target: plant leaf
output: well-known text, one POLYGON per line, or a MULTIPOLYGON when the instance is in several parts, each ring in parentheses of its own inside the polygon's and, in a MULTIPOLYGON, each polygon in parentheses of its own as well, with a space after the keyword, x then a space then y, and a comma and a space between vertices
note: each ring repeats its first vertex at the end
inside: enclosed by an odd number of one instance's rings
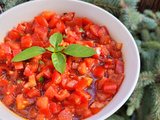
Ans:
POLYGON ((45 82, 44 81, 44 77, 42 76, 40 76, 39 81, 41 83, 45 82))
POLYGON ((62 41, 63 38, 61 33, 56 33, 52 35, 49 40, 52 46, 53 45, 54 47, 58 47, 58 46, 62 41))
POLYGON ((56 48, 55 51, 56 52, 63 51, 61 50, 65 49, 65 47, 60 46, 56 48))
POLYGON ((67 46, 65 50, 63 52, 68 55, 70 55, 76 57, 89 57, 95 54, 97 54, 97 52, 92 48, 81 45, 76 44, 72 44, 68 46, 67 46))
POLYGON ((52 53, 52 54, 51 58, 53 63, 56 70, 62 74, 63 74, 64 71, 66 67, 66 61, 65 57, 62 53, 58 52, 59 53, 52 53))
POLYGON ((55 48, 51 47, 45 47, 45 49, 50 50, 48 51, 54 52, 55 50, 55 48))
POLYGON ((26 60, 41 54, 45 53, 46 51, 44 48, 36 46, 32 47, 31 47, 24 50, 15 56, 12 60, 12 62, 17 62, 26 60))

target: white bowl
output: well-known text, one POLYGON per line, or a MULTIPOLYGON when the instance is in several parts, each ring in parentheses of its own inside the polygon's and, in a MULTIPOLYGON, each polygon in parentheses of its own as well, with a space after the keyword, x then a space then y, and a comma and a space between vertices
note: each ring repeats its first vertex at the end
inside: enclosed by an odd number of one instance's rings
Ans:
MULTIPOLYGON (((123 54, 123 58, 125 62, 125 78, 118 92, 110 103, 97 114, 87 119, 88 120, 102 120, 109 117, 110 116, 120 108, 127 100, 133 91, 136 85, 138 79, 140 68, 140 60, 138 50, 135 42, 129 31, 126 28, 119 20, 112 15, 106 11, 94 5, 85 2, 74 0, 40 0, 36 1, 32 1, 24 3, 13 8, 7 11, 0 15, 0 42, 2 42, 4 37, 7 33, 10 30, 18 24, 24 21, 29 21, 33 20, 34 16, 35 16, 39 15, 42 11, 46 10, 50 10, 54 11, 59 14, 63 14, 65 12, 75 12, 76 16, 83 17, 87 17, 93 21, 94 22, 100 25, 104 25, 107 27, 112 38, 118 42, 123 43, 123 48, 122 50, 123 54)), ((0 120, 21 120, 24 119, 20 117, 9 110, 0 102, 0 120)))

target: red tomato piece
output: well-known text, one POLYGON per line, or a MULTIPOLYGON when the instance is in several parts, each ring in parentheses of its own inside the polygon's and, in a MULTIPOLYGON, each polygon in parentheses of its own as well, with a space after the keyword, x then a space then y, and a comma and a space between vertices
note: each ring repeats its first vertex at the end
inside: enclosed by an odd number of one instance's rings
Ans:
POLYGON ((23 62, 15 62, 14 65, 16 70, 20 70, 24 69, 23 64, 23 62))
POLYGON ((103 92, 113 94, 115 94, 117 90, 117 86, 116 83, 112 82, 111 82, 106 81, 103 85, 103 90, 102 88, 103 92))
POLYGON ((9 81, 5 79, 2 79, 0 76, 0 86, 4 86, 10 83, 9 82, 9 81))
POLYGON ((52 75, 52 83, 57 84, 59 84, 61 81, 61 76, 59 72, 57 71, 55 71, 52 75))
POLYGON ((56 95, 55 93, 55 96, 59 101, 62 101, 67 98, 70 94, 66 89, 62 90, 64 89, 60 90, 56 95))
POLYGON ((21 49, 16 49, 18 50, 13 50, 13 56, 15 56, 21 52, 21 49))
POLYGON ((29 77, 29 81, 23 86, 26 88, 31 87, 35 87, 37 84, 35 79, 35 75, 34 74, 30 76, 29 77))
POLYGON ((110 79, 110 78, 103 77, 103 78, 97 81, 97 89, 100 89, 98 90, 102 89, 102 87, 105 81, 108 81, 109 83, 110 79))
POLYGON ((56 88, 54 87, 56 86, 50 85, 46 91, 44 95, 45 97, 46 95, 49 99, 49 100, 53 99, 53 98, 57 92, 56 88))
POLYGON ((95 66, 97 67, 93 68, 93 74, 94 76, 99 78, 103 78, 105 73, 105 69, 101 66, 95 66))
POLYGON ((111 38, 108 36, 110 35, 103 35, 105 36, 101 36, 99 42, 104 45, 108 44, 109 42, 110 44, 111 38))
POLYGON ((65 87, 68 91, 73 91, 75 88, 76 83, 77 85, 77 81, 76 80, 72 80, 68 82, 65 87))
POLYGON ((10 94, 11 95, 6 95, 2 101, 6 106, 9 106, 13 104, 15 100, 14 96, 10 94))
POLYGON ((26 96, 33 98, 31 97, 37 97, 41 96, 40 90, 36 89, 31 89, 26 93, 26 96))
POLYGON ((55 27, 58 22, 60 18, 57 14, 53 14, 53 16, 52 16, 50 21, 49 22, 49 28, 55 28, 55 27))
POLYGON ((89 100, 90 98, 91 100, 91 95, 83 90, 79 91, 74 91, 74 93, 80 97, 82 102, 85 102, 89 100))
POLYGON ((39 113, 44 114, 46 118, 50 118, 51 117, 51 113, 49 108, 48 107, 46 108, 41 108, 39 109, 39 113))
POLYGON ((101 54, 102 50, 102 48, 100 47, 96 47, 94 48, 97 53, 98 54, 96 54, 91 57, 93 57, 98 59, 101 54))
POLYGON ((84 119, 91 117, 93 115, 91 110, 89 109, 85 110, 85 111, 82 116, 83 116, 83 120, 84 119))
POLYGON ((34 32, 37 33, 42 40, 45 41, 47 40, 48 29, 42 26, 36 26, 34 32))
POLYGON ((107 35, 109 35, 109 33, 106 27, 104 26, 100 27, 100 28, 98 32, 98 36, 101 37, 107 35))
POLYGON ((86 103, 82 103, 80 104, 75 107, 75 111, 77 115, 83 115, 84 113, 88 108, 88 102, 84 102, 86 103))
POLYGON ((96 97, 99 101, 103 102, 107 100, 110 100, 113 96, 113 94, 100 92, 96 92, 96 97))
POLYGON ((51 19, 54 14, 52 11, 43 11, 42 14, 43 17, 48 21, 51 19))
POLYGON ((64 22, 60 20, 56 25, 56 27, 58 30, 58 31, 62 33, 63 31, 64 33, 65 27, 64 22))
POLYGON ((67 99, 67 100, 72 102, 76 104, 79 104, 81 101, 81 97, 76 94, 74 92, 71 94, 70 95, 67 99))
POLYGON ((24 48, 28 48, 32 46, 32 39, 30 35, 27 35, 21 38, 21 46, 24 48))
POLYGON ((36 105, 40 108, 48 108, 49 101, 48 97, 44 96, 41 97, 37 100, 36 105))
POLYGON ((51 28, 49 35, 50 36, 54 34, 55 33, 59 33, 59 30, 56 28, 52 29, 51 28))
POLYGON ((97 25, 91 25, 90 28, 91 32, 96 36, 98 36, 99 28, 99 26, 97 25))
POLYGON ((85 75, 87 73, 87 69, 88 69, 85 62, 81 62, 78 67, 78 72, 81 74, 85 75))
POLYGON ((16 98, 16 101, 17 109, 24 109, 25 108, 27 103, 26 98, 22 95, 24 94, 18 94, 16 98))
POLYGON ((111 49, 110 54, 112 57, 117 59, 121 57, 122 55, 121 51, 118 51, 112 50, 111 49))
POLYGON ((90 108, 91 112, 94 114, 96 114, 102 110, 99 108, 90 108))
POLYGON ((29 116, 28 114, 29 118, 30 119, 35 119, 37 116, 38 112, 35 107, 32 107, 29 112, 29 116))
POLYGON ((115 72, 115 73, 120 74, 120 73, 124 73, 124 62, 117 59, 115 61, 115 67, 116 65, 115 72))
POLYGON ((61 20, 66 21, 72 21, 74 17, 75 13, 76 12, 69 12, 69 13, 62 15, 61 20))
POLYGON ((65 108, 65 109, 61 111, 58 115, 58 120, 73 120, 72 115, 69 109, 67 108, 65 108))
POLYGON ((13 94, 15 91, 17 87, 17 86, 12 84, 11 82, 10 84, 8 84, 4 86, 4 90, 6 94, 6 95, 13 94))
POLYGON ((82 27, 82 19, 83 18, 78 17, 74 18, 73 22, 75 23, 73 24, 80 26, 78 27, 82 27))
POLYGON ((17 40, 21 38, 21 36, 18 31, 13 29, 14 30, 12 30, 8 33, 8 37, 13 41, 17 40))
POLYGON ((85 79, 84 79, 80 81, 75 85, 75 89, 78 90, 84 90, 88 85, 88 81, 85 79))
POLYGON ((82 24, 85 26, 89 24, 92 24, 91 20, 89 20, 89 19, 85 17, 86 18, 82 18, 82 24))
POLYGON ((43 73, 44 77, 48 78, 48 79, 52 77, 52 74, 51 69, 47 68, 43 71, 43 73))
POLYGON ((95 59, 93 58, 85 58, 84 60, 86 64, 86 65, 90 71, 90 69, 91 69, 95 62, 95 59))
POLYGON ((59 111, 58 106, 56 102, 51 102, 50 105, 50 109, 52 114, 57 114, 59 111))
POLYGON ((38 17, 34 17, 35 21, 40 25, 46 27, 48 27, 48 23, 46 19, 44 18, 46 17, 40 16, 36 16, 38 17))
POLYGON ((36 120, 45 120, 45 115, 43 114, 38 114, 36 118, 36 120))

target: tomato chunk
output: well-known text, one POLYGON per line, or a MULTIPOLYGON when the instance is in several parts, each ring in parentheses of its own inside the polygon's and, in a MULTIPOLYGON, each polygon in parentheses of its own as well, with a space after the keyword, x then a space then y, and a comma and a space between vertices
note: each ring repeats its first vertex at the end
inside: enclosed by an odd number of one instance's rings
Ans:
POLYGON ((101 66, 95 66, 97 67, 93 68, 93 74, 95 77, 99 77, 100 78, 104 77, 105 71, 105 69, 101 66))
POLYGON ((61 120, 73 120, 72 115, 69 109, 67 108, 66 108, 60 112, 58 116, 58 119, 61 120))
POLYGON ((46 19, 44 19, 46 18, 42 16, 38 16, 34 18, 37 23, 42 26, 47 27, 48 27, 48 23, 46 19))
POLYGON ((42 96, 44 97, 41 97, 37 100, 36 105, 40 108, 47 108, 49 103, 49 101, 48 97, 42 96))
POLYGON ((106 81, 103 86, 103 92, 108 93, 115 94, 117 90, 117 86, 116 83, 106 81))

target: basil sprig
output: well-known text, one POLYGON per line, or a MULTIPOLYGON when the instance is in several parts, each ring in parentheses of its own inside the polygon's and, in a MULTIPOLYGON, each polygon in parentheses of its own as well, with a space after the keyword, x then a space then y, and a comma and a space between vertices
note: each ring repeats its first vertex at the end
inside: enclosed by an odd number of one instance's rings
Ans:
POLYGON ((59 45, 62 41, 63 37, 61 33, 55 33, 50 37, 49 41, 52 46, 44 48, 36 46, 28 48, 24 50, 15 56, 12 60, 12 62, 17 62, 26 60, 32 58, 36 56, 44 53, 48 51, 52 53, 51 58, 54 66, 56 70, 63 74, 64 71, 66 67, 66 60, 64 54, 76 57, 89 57, 97 53, 93 48, 87 47, 82 45, 74 44, 69 45, 66 47, 59 46, 59 45))

